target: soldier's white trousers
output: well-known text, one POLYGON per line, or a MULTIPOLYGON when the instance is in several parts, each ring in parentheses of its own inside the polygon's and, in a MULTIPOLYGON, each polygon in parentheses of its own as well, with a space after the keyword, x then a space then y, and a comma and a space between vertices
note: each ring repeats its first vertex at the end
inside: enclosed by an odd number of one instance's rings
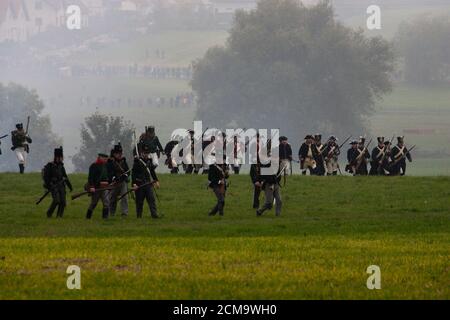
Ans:
POLYGON ((333 174, 333 172, 337 172, 338 170, 338 162, 335 158, 331 158, 326 161, 327 171, 328 174, 333 174))
POLYGON ((150 153, 150 157, 152 161, 153 166, 156 167, 159 165, 159 159, 157 153, 150 153))
POLYGON ((285 168, 283 174, 290 175, 290 170, 291 164, 290 160, 286 159, 282 159, 281 161, 280 168, 281 169, 285 168))
POLYGON ((24 147, 20 147, 15 149, 16 156, 19 162, 19 164, 23 164, 25 167, 26 163, 27 157, 27 152, 26 152, 24 147))

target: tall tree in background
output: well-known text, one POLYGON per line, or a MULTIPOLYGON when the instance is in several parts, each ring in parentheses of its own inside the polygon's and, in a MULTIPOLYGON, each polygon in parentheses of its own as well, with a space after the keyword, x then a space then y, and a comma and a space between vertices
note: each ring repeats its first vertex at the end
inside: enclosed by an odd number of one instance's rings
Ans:
POLYGON ((52 130, 50 118, 43 114, 44 105, 42 101, 34 90, 30 90, 20 85, 11 83, 5 86, 0 83, 0 135, 9 134, 9 136, 1 141, 1 145, 2 155, 0 155, 0 171, 10 171, 14 172, 18 171, 17 160, 15 154, 11 150, 11 131, 15 130, 15 123, 22 123, 26 125, 27 116, 30 116, 30 127, 29 131, 32 138, 33 142, 30 146, 31 151, 27 161, 27 171, 39 171, 45 164, 45 163, 53 158, 53 149, 62 145, 62 141, 52 130))
POLYGON ((199 105, 197 116, 210 127, 234 126, 264 128, 281 128, 283 133, 295 135, 318 131, 329 133, 345 134, 362 132, 366 116, 372 112, 375 100, 391 90, 390 74, 393 70, 394 60, 393 49, 389 43, 380 38, 366 38, 361 30, 355 32, 335 21, 332 6, 327 0, 314 7, 305 7, 294 0, 261 0, 254 12, 237 12, 226 46, 210 48, 203 58, 196 62, 192 86, 198 97, 199 105))
POLYGON ((396 47, 403 59, 404 63, 403 67, 405 80, 411 83, 424 85, 442 82, 450 80, 450 16, 421 16, 410 22, 405 22, 400 25, 399 30, 395 38, 396 47))
POLYGON ((75 172, 86 172, 93 161, 95 160, 98 153, 104 153, 108 154, 115 144, 119 142, 121 143, 124 151, 124 155, 129 157, 131 154, 133 146, 133 134, 134 128, 129 122, 124 120, 123 117, 116 117, 104 115, 97 112, 86 118, 85 123, 81 125, 81 146, 79 152, 75 155, 73 157, 72 161, 75 167, 75 172))

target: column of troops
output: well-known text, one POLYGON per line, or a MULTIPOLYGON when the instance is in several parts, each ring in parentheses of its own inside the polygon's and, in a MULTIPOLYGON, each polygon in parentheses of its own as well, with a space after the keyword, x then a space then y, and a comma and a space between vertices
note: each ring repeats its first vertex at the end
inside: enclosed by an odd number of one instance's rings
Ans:
MULTIPOLYGON (((88 180, 82 192, 71 196, 73 200, 88 194, 91 198, 86 214, 86 219, 91 219, 94 211, 100 201, 102 202, 102 217, 105 219, 116 214, 119 201, 121 216, 128 216, 128 205, 129 197, 133 197, 136 203, 136 216, 142 219, 145 201, 148 204, 152 218, 159 218, 157 204, 158 196, 156 190, 160 185, 156 171, 161 155, 166 155, 165 163, 173 175, 179 173, 179 164, 172 157, 172 151, 179 141, 171 141, 163 148, 153 126, 149 126, 136 142, 133 152, 134 159, 130 168, 120 143, 114 146, 109 154, 99 153, 96 160, 89 168, 88 180)), ((342 174, 338 159, 342 148, 351 138, 347 137, 341 145, 335 136, 330 136, 326 142, 322 144, 322 138, 320 134, 306 136, 298 152, 298 160, 293 159, 292 147, 285 136, 280 137, 279 152, 278 157, 271 157, 270 150, 271 142, 269 138, 263 154, 267 154, 268 161, 261 161, 259 152, 262 147, 258 134, 256 141, 257 158, 250 168, 250 176, 253 187, 253 206, 258 217, 275 205, 275 214, 280 216, 282 206, 280 181, 292 172, 292 162, 299 163, 302 175, 335 175, 342 174), (276 171, 262 169, 271 167, 271 161, 279 161, 276 171), (265 202, 260 206, 260 193, 265 194, 265 202)), ((370 140, 368 144, 363 136, 357 140, 350 140, 347 152, 347 164, 344 170, 353 175, 404 175, 406 171, 406 160, 412 161, 410 152, 415 146, 409 149, 405 146, 404 137, 397 137, 397 145, 392 145, 394 138, 387 142, 384 137, 377 137, 377 145, 369 152, 370 140)), ((199 165, 194 163, 194 144, 192 144, 191 157, 185 157, 182 166, 186 174, 197 174, 201 171, 208 176, 208 185, 212 190, 216 198, 216 205, 207 213, 211 216, 224 214, 225 198, 230 170, 238 175, 243 161, 239 157, 243 150, 247 150, 250 145, 241 143, 235 135, 234 140, 234 162, 230 165, 224 150, 224 160, 222 164, 216 163, 214 152, 210 159, 199 165)), ((47 212, 49 219, 57 209, 57 217, 63 217, 66 201, 66 186, 73 191, 63 163, 64 158, 62 146, 54 150, 54 159, 43 168, 42 175, 46 192, 37 203, 38 204, 50 193, 53 200, 47 212)), ((12 132, 12 150, 16 153, 19 163, 19 173, 24 173, 27 155, 30 150, 29 145, 32 141, 22 124, 16 124, 16 130, 12 132)), ((209 141, 202 141, 202 151, 216 140, 213 136, 209 141)), ((194 141, 194 130, 189 130, 190 137, 194 141)), ((224 142, 227 136, 222 135, 224 142)))

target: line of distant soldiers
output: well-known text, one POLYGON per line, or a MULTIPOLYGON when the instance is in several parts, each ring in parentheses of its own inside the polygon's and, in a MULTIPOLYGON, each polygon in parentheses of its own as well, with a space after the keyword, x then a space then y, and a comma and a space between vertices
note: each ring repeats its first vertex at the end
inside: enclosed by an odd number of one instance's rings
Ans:
MULTIPOLYGON (((136 142, 133 153, 134 159, 132 168, 129 167, 120 143, 114 146, 109 155, 100 152, 95 162, 90 166, 85 191, 72 197, 72 200, 87 193, 92 198, 85 217, 90 220, 100 200, 103 204, 102 217, 114 216, 119 202, 122 216, 128 216, 128 203, 130 195, 135 197, 137 218, 142 218, 145 201, 147 201, 152 218, 160 218, 156 203, 158 198, 156 190, 160 186, 156 171, 162 153, 167 157, 165 163, 174 175, 179 172, 179 165, 171 157, 172 150, 180 142, 171 141, 163 148, 153 126, 149 126, 136 142)), ((251 165, 250 174, 254 190, 253 205, 258 217, 275 205, 275 215, 281 215, 281 178, 292 173, 292 162, 298 162, 303 176, 308 172, 312 175, 336 175, 341 172, 338 160, 342 147, 351 138, 349 137, 339 146, 336 136, 330 136, 325 144, 321 143, 322 138, 320 134, 306 136, 298 152, 298 161, 293 159, 292 147, 285 136, 280 137, 279 152, 278 157, 271 158, 270 150, 271 140, 267 142, 266 152, 269 162, 261 161, 259 151, 262 146, 258 134, 256 140, 257 162, 251 165), (262 172, 262 168, 271 168, 271 161, 279 161, 276 171, 262 172), (260 194, 264 191, 265 203, 260 207, 260 194)), ((392 147, 392 141, 385 141, 384 137, 377 137, 378 145, 369 153, 370 140, 368 144, 363 136, 358 140, 349 141, 350 147, 347 151, 347 164, 344 170, 354 175, 404 175, 406 171, 406 160, 412 161, 411 155, 404 143, 404 137, 397 137, 397 144, 392 147), (372 165, 368 171, 368 164, 372 165)), ((239 175, 243 159, 238 159, 240 152, 247 149, 248 145, 243 144, 234 136, 234 165, 229 165, 224 153, 224 164, 215 163, 215 157, 210 158, 208 164, 194 164, 193 159, 194 148, 192 143, 191 157, 182 165, 186 174, 198 173, 202 170, 204 174, 208 174, 208 186, 212 189, 217 201, 214 207, 210 210, 209 215, 224 215, 225 198, 230 170, 239 175)), ((63 160, 63 150, 61 146, 54 151, 54 160, 46 165, 42 171, 44 187, 52 196, 53 200, 47 212, 47 217, 51 217, 57 208, 57 217, 62 217, 66 206, 66 186, 72 191, 73 189, 65 170, 63 160)), ((29 145, 32 141, 22 124, 18 124, 12 134, 13 148, 19 161, 20 174, 24 172, 26 156, 29 151, 29 145)), ((202 150, 214 142, 214 136, 208 141, 203 141, 202 150)), ((189 130, 192 139, 194 139, 194 130, 189 130)))

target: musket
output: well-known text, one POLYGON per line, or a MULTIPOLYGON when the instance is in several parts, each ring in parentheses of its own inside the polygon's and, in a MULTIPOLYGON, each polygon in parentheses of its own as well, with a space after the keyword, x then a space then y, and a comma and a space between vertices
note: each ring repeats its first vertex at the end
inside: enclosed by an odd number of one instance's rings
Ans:
MULTIPOLYGON (((72 200, 74 200, 79 198, 83 196, 88 194, 92 194, 92 192, 90 191, 86 191, 72 195, 72 200)), ((117 186, 113 185, 109 185, 108 187, 96 189, 94 193, 106 191, 112 190, 117 186)))
POLYGON ((137 187, 139 188, 129 190, 125 193, 119 197, 117 201, 119 201, 134 191, 134 192, 140 189, 145 186, 154 184, 156 182, 154 181, 152 182, 148 182, 143 184, 139 186, 137 187))
MULTIPOLYGON (((388 152, 387 148, 391 145, 395 137, 395 134, 394 134, 391 139, 388 146, 387 144, 385 147, 385 149, 383 155, 380 160, 377 169, 377 173, 380 174, 383 170, 382 166, 384 161, 385 160, 388 153, 388 152)), ((374 161, 376 161, 375 158, 374 161)))
POLYGON ((36 203, 36 205, 39 205, 52 191, 54 189, 62 183, 65 183, 66 181, 66 179, 62 179, 64 180, 60 181, 55 185, 51 188, 48 189, 40 199, 39 197, 39 199, 36 203))
POLYGON ((9 136, 9 134, 5 134, 7 135, 0 136, 0 140, 1 140, 9 136))
POLYGON ((372 138, 368 143, 362 150, 362 152, 358 155, 356 159, 357 163, 357 165, 355 167, 355 171, 357 171, 362 163, 362 162, 364 159, 365 153, 370 145, 372 141, 372 138))
POLYGON ((30 116, 28 116, 27 119, 27 123, 26 128, 25 135, 28 135, 29 129, 30 120, 30 116))

